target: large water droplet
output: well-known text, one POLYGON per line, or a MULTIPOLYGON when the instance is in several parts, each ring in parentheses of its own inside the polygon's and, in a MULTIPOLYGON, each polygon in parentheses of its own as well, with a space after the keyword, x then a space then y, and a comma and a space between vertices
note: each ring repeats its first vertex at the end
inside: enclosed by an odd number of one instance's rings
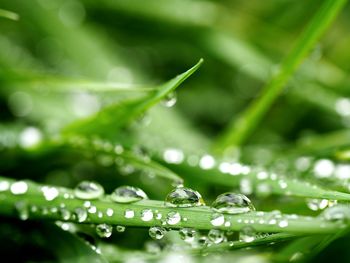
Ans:
POLYGON ((152 239, 157 240, 159 240, 163 238, 166 232, 166 229, 162 227, 154 226, 149 229, 149 235, 152 239))
POLYGON ((340 222, 344 222, 350 220, 350 207, 345 205, 335 205, 324 210, 322 214, 321 215, 325 220, 334 222, 338 221, 340 222))
POLYGON ((255 208, 251 202, 245 195, 241 194, 232 193, 228 192, 229 193, 224 193, 218 196, 212 205, 212 208, 216 211, 224 213, 233 214, 246 213, 251 211, 255 211, 255 208))
POLYGON ((167 216, 166 221, 168 225, 174 225, 178 224, 181 220, 181 216, 178 212, 172 211, 167 214, 167 216))
POLYGON ((214 213, 211 218, 211 221, 210 221, 213 226, 220 226, 224 224, 225 220, 224 216, 223 215, 218 213, 214 213))
POLYGON ((74 193, 77 198, 82 199, 88 200, 91 199, 97 199, 101 197, 104 193, 104 191, 103 187, 99 184, 95 182, 91 181, 82 181, 82 182, 78 184, 74 190, 74 193))
POLYGON ((196 230, 192 228, 183 228, 179 230, 179 234, 181 239, 188 243, 192 243, 194 241, 196 234, 196 230))
POLYGON ((166 200, 166 206, 177 207, 189 207, 205 205, 205 204, 200 194, 196 191, 186 187, 177 187, 174 189, 167 195, 166 200))
POLYGON ((225 237, 224 232, 220 230, 216 229, 211 229, 208 233, 208 238, 212 243, 217 244, 218 244, 224 241, 225 237))
POLYGON ((151 209, 145 209, 141 211, 141 220, 146 222, 152 220, 153 218, 153 213, 151 209))
POLYGON ((103 238, 107 238, 111 236, 112 234, 112 230, 113 230, 112 226, 111 226, 107 224, 100 224, 96 226, 96 232, 99 237, 103 238))
POLYGON ((26 182, 22 181, 17 181, 19 182, 15 182, 11 185, 10 190, 12 194, 17 195, 25 194, 27 192, 28 188, 28 184, 26 182))
POLYGON ((239 240, 245 242, 249 243, 254 241, 256 237, 256 232, 254 228, 250 226, 246 226, 242 228, 239 233, 239 240))
POLYGON ((74 214, 75 214, 78 221, 78 222, 82 222, 86 221, 86 220, 88 216, 88 214, 86 209, 81 207, 78 207, 74 209, 74 214))
POLYGON ((114 201, 118 203, 131 203, 139 201, 144 199, 148 199, 147 195, 146 195, 142 189, 136 187, 128 186, 121 186, 117 188, 116 188, 111 195, 111 199, 114 201))

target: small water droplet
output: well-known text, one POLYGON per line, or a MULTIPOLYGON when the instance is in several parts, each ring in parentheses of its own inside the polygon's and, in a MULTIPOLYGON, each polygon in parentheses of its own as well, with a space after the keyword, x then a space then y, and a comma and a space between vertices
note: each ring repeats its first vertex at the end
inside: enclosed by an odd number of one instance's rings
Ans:
POLYGON ((177 101, 177 96, 175 92, 170 92, 172 93, 168 93, 162 101, 162 104, 167 107, 171 107, 175 105, 177 101))
POLYGON ((250 226, 246 226, 242 228, 239 233, 239 240, 245 242, 249 243, 254 241, 256 237, 256 232, 254 228, 250 226))
POLYGON ((128 210, 125 210, 124 215, 125 218, 130 219, 134 217, 134 211, 130 209, 126 209, 128 210))
POLYGON ((152 239, 157 240, 159 240, 163 238, 166 232, 166 229, 162 227, 155 226, 150 228, 149 229, 149 235, 152 239))
POLYGON ((59 194, 59 193, 58 189, 54 187, 44 186, 41 189, 42 193, 43 191, 44 196, 47 201, 51 201, 55 199, 59 194))
POLYGON ((177 187, 174 189, 167 195, 166 200, 166 206, 175 207, 187 207, 200 206, 205 205, 205 204, 200 194, 196 191, 186 187, 177 187))
POLYGON ((118 225, 117 227, 116 225, 116 227, 117 232, 121 232, 120 233, 125 231, 126 227, 125 229, 125 226, 118 225))
POLYGON ((114 210, 110 208, 109 207, 106 211, 106 215, 110 217, 114 214, 114 210))
POLYGON ((0 192, 5 191, 7 191, 10 187, 10 183, 7 181, 0 181, 0 192))
POLYGON ((100 198, 104 194, 104 190, 102 186, 96 182, 90 181, 83 181, 79 183, 74 190, 74 193, 77 198, 82 199, 88 199, 86 200, 92 199, 96 199, 100 198))
POLYGON ((199 166, 204 170, 212 169, 215 165, 216 162, 213 156, 207 154, 207 155, 202 156, 199 162, 199 166))
POLYGON ((111 199, 115 202, 120 203, 131 203, 139 201, 144 199, 148 199, 147 195, 146 195, 142 189, 136 187, 128 186, 121 186, 117 188, 116 188, 111 195, 111 199))
POLYGON ((211 218, 211 221, 210 221, 213 226, 220 226, 224 224, 225 220, 224 216, 223 215, 218 213, 214 213, 211 218))
POLYGON ((211 229, 208 233, 208 238, 212 243, 217 244, 218 244, 224 241, 225 237, 224 232, 220 230, 216 229, 211 229))
POLYGON ((15 206, 16 210, 20 219, 23 220, 27 220, 29 217, 29 211, 27 203, 23 201, 20 201, 15 204, 15 206))
POLYGON ((329 204, 329 200, 325 199, 307 199, 307 204, 308 208, 314 211, 322 210, 326 208, 329 204))
POLYGON ((88 212, 92 214, 94 214, 98 211, 97 210, 96 206, 92 206, 88 208, 88 212))
POLYGON ((194 240, 196 236, 196 230, 192 228, 183 228, 179 230, 179 234, 181 239, 188 243, 192 243, 194 240))
POLYGON ((288 224, 289 224, 287 219, 284 218, 279 220, 278 225, 279 227, 284 228, 288 226, 288 224))
POLYGON ((99 237, 104 238, 109 238, 112 234, 113 229, 112 226, 102 223, 104 224, 100 224, 96 226, 96 232, 99 237))
POLYGON ((153 213, 151 209, 145 209, 141 211, 141 220, 147 222, 152 220, 153 218, 153 213))
POLYGON ((17 181, 19 182, 15 182, 11 185, 10 190, 12 194, 17 195, 21 195, 26 193, 28 189, 28 184, 26 182, 22 181, 17 181))
POLYGON ((65 208, 60 208, 58 211, 59 216, 64 220, 69 220, 71 216, 71 215, 70 211, 65 208))
POLYGON ((74 209, 74 213, 79 223, 80 222, 85 222, 88 216, 88 214, 85 208, 79 207, 78 207, 74 209))
POLYGON ((246 213, 251 211, 255 211, 255 208, 251 202, 245 195, 241 194, 231 193, 230 192, 219 195, 213 203, 212 208, 216 211, 223 213, 233 214, 246 213))
POLYGON ((174 225, 178 224, 181 220, 181 216, 178 212, 172 211, 167 214, 166 223, 169 225, 174 225))

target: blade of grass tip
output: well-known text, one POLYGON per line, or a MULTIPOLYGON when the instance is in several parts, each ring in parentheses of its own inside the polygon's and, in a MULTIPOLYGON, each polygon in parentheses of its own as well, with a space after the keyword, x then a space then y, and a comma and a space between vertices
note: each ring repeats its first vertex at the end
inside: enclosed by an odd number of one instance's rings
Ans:
POLYGON ((239 146, 245 142, 257 126, 278 96, 282 91, 285 85, 305 57, 321 36, 332 23, 346 2, 346 0, 326 0, 322 5, 309 24, 299 38, 295 46, 282 63, 279 69, 270 81, 266 85, 261 94, 240 116, 232 122, 224 133, 219 137, 215 148, 221 152, 230 146, 239 146))
POLYGON ((20 17, 17 13, 2 9, 0 9, 0 17, 3 17, 11 20, 18 21, 20 17))
POLYGON ((64 132, 68 134, 71 133, 75 133, 87 135, 99 135, 104 137, 113 139, 120 128, 124 127, 139 116, 148 109, 160 101, 168 94, 172 92, 199 68, 203 62, 203 59, 199 59, 201 60, 194 66, 185 72, 172 79, 141 99, 133 100, 118 104, 114 104, 105 108, 94 116, 79 120, 65 127, 64 132))
POLYGON ((167 226, 176 229, 187 227, 204 230, 209 230, 214 227, 218 229, 229 231, 238 231, 246 226, 251 226, 258 232, 265 232, 269 233, 278 232, 302 234, 324 234, 335 233, 347 226, 342 223, 327 221, 320 217, 313 217, 282 214, 278 214, 271 212, 254 211, 242 214, 218 214, 209 207, 193 207, 185 208, 169 207, 165 205, 164 201, 146 200, 126 204, 113 202, 108 195, 94 200, 89 200, 89 205, 95 207, 94 211, 89 211, 84 204, 86 200, 76 198, 73 190, 66 188, 39 184, 29 181, 16 181, 9 178, 0 177, 1 188, 0 197, 1 202, 0 211, 0 215, 15 216, 19 216, 23 218, 42 220, 58 220, 86 224, 99 224, 103 223, 111 225, 118 225, 139 227, 164 226, 164 217, 167 226), (73 215, 77 214, 77 209, 85 211, 85 215, 83 219, 74 216, 66 217, 62 217, 62 206, 68 214, 73 215), (145 211, 153 216, 146 220, 142 216, 145 211), (178 220, 174 223, 172 213, 177 213, 178 220), (132 217, 126 216, 126 211, 132 211, 132 217), (160 214, 162 217, 154 217, 154 213, 160 214))

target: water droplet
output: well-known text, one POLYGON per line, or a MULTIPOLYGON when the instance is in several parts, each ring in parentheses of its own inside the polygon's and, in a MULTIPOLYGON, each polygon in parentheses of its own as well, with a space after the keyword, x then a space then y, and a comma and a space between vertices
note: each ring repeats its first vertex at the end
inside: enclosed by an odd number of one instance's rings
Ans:
POLYGON ((166 206, 177 207, 187 207, 200 206, 205 205, 205 204, 200 194, 196 191, 186 187, 178 187, 174 189, 167 195, 166 200, 166 206))
POLYGON ((152 239, 157 240, 159 240, 163 238, 166 232, 166 229, 162 227, 155 226, 150 228, 149 229, 149 235, 152 239))
POLYGON ((213 156, 209 155, 206 155, 202 156, 199 162, 200 169, 201 168, 205 170, 212 169, 215 165, 215 160, 213 156))
POLYGON ((7 191, 10 187, 10 183, 7 181, 0 181, 0 192, 5 191, 7 191))
POLYGON ((47 201, 51 201, 55 199, 59 194, 59 193, 58 189, 54 187, 44 186, 41 189, 42 193, 43 191, 44 196, 47 201))
POLYGON ((78 184, 74 190, 74 193, 77 198, 82 199, 88 199, 86 200, 93 199, 97 199, 101 197, 104 193, 104 191, 103 187, 99 184, 95 182, 91 181, 82 181, 82 182, 78 184))
POLYGON ((244 194, 248 195, 252 194, 253 190, 253 188, 252 181, 248 178, 242 178, 240 181, 240 192, 242 192, 244 194))
POLYGON ((110 208, 109 207, 106 211, 106 215, 110 217, 114 214, 114 210, 110 208))
POLYGON ((25 194, 27 192, 28 188, 28 184, 26 182, 22 181, 17 181, 19 182, 15 182, 11 185, 10 190, 12 194, 17 195, 25 194))
POLYGON ((326 208, 329 204, 329 201, 326 199, 307 199, 307 204, 308 208, 314 211, 322 210, 326 208))
POLYGON ((130 219, 134 217, 134 211, 133 210, 127 209, 126 211, 125 209, 124 216, 124 217, 130 219))
POLYGON ((232 193, 228 192, 230 193, 225 193, 218 196, 212 205, 212 208, 216 211, 224 213, 233 214, 246 213, 251 211, 255 211, 255 208, 251 202, 245 195, 241 194, 232 193))
POLYGON ((288 224, 289 224, 287 219, 281 219, 280 221, 279 219, 278 225, 279 227, 284 228, 288 226, 288 224))
POLYGON ((116 225, 116 227, 117 232, 121 232, 120 233, 125 231, 126 227, 125 229, 125 226, 118 225, 117 227, 116 225))
POLYGON ((218 213, 214 213, 211 218, 211 221, 210 221, 213 226, 220 226, 224 224, 225 220, 224 216, 223 215, 218 213))
POLYGON ((85 208, 78 207, 74 209, 74 214, 75 214, 78 221, 78 222, 82 222, 86 221, 86 220, 88 216, 88 214, 85 208))
POLYGON ((99 237, 104 238, 109 238, 112 234, 112 226, 102 223, 104 224, 100 224, 96 226, 96 232, 99 237))
POLYGON ((175 92, 170 92, 172 93, 168 93, 162 101, 162 104, 167 107, 171 107, 175 105, 177 101, 177 96, 175 92))
POLYGON ((350 218, 350 210, 349 206, 345 205, 335 205, 324 210, 322 214, 321 215, 325 220, 334 222, 337 221, 341 222, 348 221, 350 218))
POLYGON ((94 214, 98 211, 97 210, 96 206, 92 206, 88 208, 88 212, 92 214, 94 214))
POLYGON ((315 176, 319 178, 325 178, 329 177, 333 174, 335 167, 334 163, 330 160, 326 159, 321 159, 316 162, 315 163, 314 168, 313 168, 315 176))
POLYGON ((153 213, 151 209, 145 209, 141 211, 141 220, 146 222, 152 220, 153 218, 153 213))
POLYGON ((147 195, 144 192, 144 191, 139 188, 130 186, 121 186, 117 188, 116 188, 111 195, 111 199, 115 202, 120 203, 131 203, 139 201, 144 199, 148 199, 147 195))
POLYGON ((71 216, 71 215, 70 211, 65 208, 60 208, 58 211, 59 216, 64 220, 69 220, 71 216))
POLYGON ((27 220, 29 217, 29 210, 26 202, 22 201, 20 201, 15 204, 15 206, 16 210, 20 219, 23 220, 27 220))
POLYGON ((246 226, 242 228, 239 233, 239 240, 245 242, 249 243, 254 241, 256 237, 256 232, 254 228, 250 226, 246 226))
POLYGON ((224 232, 220 230, 216 229, 211 229, 208 233, 208 238, 212 243, 217 244, 218 244, 224 241, 225 237, 224 232))
POLYGON ((178 212, 172 211, 167 214, 166 223, 169 225, 174 225, 178 224, 181 220, 181 216, 178 212))
POLYGON ((163 154, 163 158, 167 163, 180 164, 184 159, 184 154, 181 150, 172 148, 168 148, 170 149, 166 149, 163 154))
POLYGON ((179 230, 179 234, 181 239, 188 243, 192 243, 194 241, 196 234, 196 230, 192 228, 183 228, 179 230))

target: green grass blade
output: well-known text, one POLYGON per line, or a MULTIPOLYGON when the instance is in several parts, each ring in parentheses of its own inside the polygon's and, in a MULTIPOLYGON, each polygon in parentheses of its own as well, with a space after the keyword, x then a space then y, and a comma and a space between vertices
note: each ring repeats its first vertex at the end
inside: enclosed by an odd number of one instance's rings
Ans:
POLYGON ((65 133, 76 133, 86 135, 98 135, 105 138, 114 139, 116 134, 120 128, 122 128, 129 124, 131 121, 138 117, 144 112, 151 107, 162 100, 166 95, 174 91, 177 87, 197 70, 203 62, 202 58, 196 65, 184 73, 179 75, 161 86, 144 98, 110 106, 107 107, 94 116, 81 120, 75 122, 64 129, 65 133))
POLYGON ((20 17, 17 13, 2 9, 0 9, 0 17, 6 18, 11 20, 18 21, 20 17))
POLYGON ((257 126, 270 107, 282 91, 285 85, 310 50, 326 30, 331 24, 347 1, 345 0, 326 0, 315 15, 308 26, 298 40, 295 46, 283 62, 280 68, 271 80, 265 87, 262 92, 262 95, 256 100, 243 112, 241 116, 230 125, 219 140, 218 147, 222 150, 229 146, 238 146, 244 143, 257 126))
MULTIPOLYGON (((164 218, 167 218, 167 214, 174 211, 178 212, 182 219, 187 218, 186 220, 182 220, 177 224, 167 226, 174 229, 178 229, 184 227, 191 227, 196 229, 209 230, 213 228, 211 221, 215 212, 208 207, 175 208, 165 206, 164 201, 145 200, 129 204, 120 204, 112 202, 106 197, 99 200, 91 200, 91 206, 96 206, 97 212, 89 213, 87 219, 82 223, 95 224, 104 223, 114 225, 134 226, 140 227, 163 226, 164 218), (150 221, 142 220, 141 214, 144 209, 150 209, 153 213, 162 214, 161 220, 153 217, 150 221), (125 218, 124 214, 127 209, 133 210, 135 215, 133 218, 125 218), (112 216, 107 216, 106 212, 110 207, 114 212, 112 216), (102 213, 102 217, 98 215, 102 213)), ((232 230, 237 231, 246 226, 251 226, 258 232, 278 232, 308 234, 321 234, 334 233, 347 226, 342 223, 325 221, 322 217, 313 217, 278 214, 267 212, 248 212, 250 213, 232 215, 228 214, 224 214, 224 221, 230 223, 219 225, 214 228, 225 230, 232 230), (283 226, 279 223, 283 221, 283 226)), ((18 202, 27 206, 30 219, 51 220, 63 220, 58 210, 64 203, 64 208, 73 214, 76 208, 80 207, 84 209, 84 200, 75 198, 72 190, 65 188, 56 188, 59 192, 58 196, 51 200, 47 200, 43 194, 42 189, 43 185, 37 184, 26 180, 28 188, 25 194, 14 195, 10 189, 2 191, 0 195, 2 202, 0 209, 0 214, 12 216, 16 216, 17 212, 15 208, 18 202), (42 212, 44 208, 52 212, 46 213, 42 212), (30 209, 34 205, 37 209, 30 209)), ((2 183, 6 182, 11 185, 16 181, 2 177, 0 179, 2 183)), ((77 218, 72 217, 67 221, 77 222, 77 218)))

